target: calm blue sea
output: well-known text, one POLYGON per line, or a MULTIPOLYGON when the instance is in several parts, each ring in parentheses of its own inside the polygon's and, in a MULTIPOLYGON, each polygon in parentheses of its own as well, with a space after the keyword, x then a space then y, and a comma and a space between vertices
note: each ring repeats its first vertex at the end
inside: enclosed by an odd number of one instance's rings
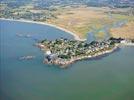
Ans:
POLYGON ((34 40, 40 40, 46 38, 52 40, 58 38, 64 37, 68 38, 73 39, 73 36, 60 30, 47 26, 18 22, 4 21, 0 20, 0 94, 1 100, 134 100, 134 47, 122 47, 119 51, 98 59, 87 60, 79 61, 71 65, 66 69, 61 69, 54 65, 49 65, 43 64, 43 52, 39 51, 41 50, 33 45, 37 42, 34 40), (37 57, 32 60, 28 60, 21 61, 17 59, 22 56, 26 56, 28 55, 32 55, 37 57), (30 35, 30 38, 24 37, 18 37, 16 34, 30 35))

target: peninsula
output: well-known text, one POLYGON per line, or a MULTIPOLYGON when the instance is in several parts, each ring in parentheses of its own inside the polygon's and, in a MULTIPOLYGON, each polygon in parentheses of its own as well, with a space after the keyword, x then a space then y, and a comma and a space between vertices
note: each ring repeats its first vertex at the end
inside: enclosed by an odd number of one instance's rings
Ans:
POLYGON ((68 64, 69 65, 76 61, 85 59, 99 56, 105 54, 110 53, 116 50, 121 44, 126 45, 133 45, 134 41, 134 40, 126 40, 122 38, 114 38, 112 37, 106 40, 100 41, 93 41, 90 43, 86 43, 86 41, 71 40, 62 38, 61 39, 57 39, 52 41, 48 40, 47 39, 43 40, 37 44, 45 54, 44 63, 51 64, 60 65, 61 68, 66 68, 68 64))

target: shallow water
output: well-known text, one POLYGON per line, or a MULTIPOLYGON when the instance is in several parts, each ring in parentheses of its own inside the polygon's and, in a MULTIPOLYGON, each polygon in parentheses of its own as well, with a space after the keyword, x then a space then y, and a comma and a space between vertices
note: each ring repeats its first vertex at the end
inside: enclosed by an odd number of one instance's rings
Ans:
POLYGON ((1 100, 133 100, 134 98, 134 56, 133 51, 134 53, 134 47, 123 47, 117 52, 111 54, 100 59, 92 60, 87 60, 79 61, 71 65, 70 65, 68 69, 61 69, 54 65, 47 65, 42 63, 43 59, 43 53, 37 48, 32 44, 36 43, 33 38, 42 39, 46 38, 50 39, 54 39, 62 37, 74 38, 68 34, 65 34, 65 32, 52 28, 52 27, 40 25, 17 22, 4 21, 0 21, 0 62, 1 69, 0 76, 1 76, 0 81, 1 82, 0 89, 0 94, 1 100), (32 60, 26 61, 22 61, 18 60, 19 57, 26 55, 33 55, 37 57, 32 60), (32 38, 28 38, 20 37, 16 36, 16 33, 27 34, 31 34, 32 38))

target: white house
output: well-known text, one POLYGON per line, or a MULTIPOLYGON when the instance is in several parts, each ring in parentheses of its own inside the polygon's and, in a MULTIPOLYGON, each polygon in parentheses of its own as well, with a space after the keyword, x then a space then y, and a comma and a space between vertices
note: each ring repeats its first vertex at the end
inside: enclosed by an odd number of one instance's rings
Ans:
POLYGON ((51 51, 46 51, 47 56, 48 55, 51 55, 51 51))
POLYGON ((126 40, 123 40, 120 42, 124 44, 128 42, 126 40))

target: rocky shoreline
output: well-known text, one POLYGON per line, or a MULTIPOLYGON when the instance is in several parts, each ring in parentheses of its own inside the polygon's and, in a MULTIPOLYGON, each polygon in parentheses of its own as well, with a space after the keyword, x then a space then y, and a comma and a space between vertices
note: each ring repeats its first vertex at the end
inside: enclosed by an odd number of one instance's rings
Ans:
POLYGON ((46 39, 36 44, 45 54, 45 56, 43 62, 44 63, 50 64, 59 65, 60 68, 67 68, 68 66, 69 65, 77 61, 93 58, 94 58, 108 54, 109 54, 115 51, 119 48, 123 46, 134 46, 134 44, 133 40, 127 40, 120 38, 114 38, 112 37, 107 40, 101 41, 92 41, 91 43, 87 43, 83 41, 72 40, 64 39, 55 40, 51 41, 47 40, 46 39))
POLYGON ((89 55, 90 56, 85 56, 73 58, 67 61, 63 61, 60 59, 55 60, 51 62, 48 62, 46 59, 46 57, 43 62, 49 64, 60 65, 60 68, 64 68, 68 67, 68 65, 72 64, 77 61, 88 59, 93 58, 107 54, 111 53, 115 51, 117 51, 115 50, 119 47, 115 47, 111 50, 103 51, 104 52, 96 53, 96 54, 91 56, 89 55))
MULTIPOLYGON (((117 48, 118 47, 114 48, 113 50, 110 50, 98 53, 92 56, 85 56, 81 57, 73 58, 68 61, 63 62, 59 60, 55 60, 55 61, 50 63, 53 64, 58 65, 60 65, 60 68, 64 68, 68 67, 68 65, 72 64, 77 61, 88 59, 93 58, 107 54, 114 52, 117 48)), ((44 63, 50 64, 49 62, 47 62, 44 58, 44 63)))
MULTIPOLYGON (((43 63, 50 64, 59 65, 60 68, 67 68, 68 66, 68 65, 72 64, 77 61, 88 59, 93 58, 107 54, 111 53, 117 50, 118 46, 115 46, 115 47, 109 50, 104 51, 96 53, 93 55, 92 56, 90 55, 78 57, 74 57, 68 60, 64 60, 60 58, 56 59, 52 60, 54 61, 49 62, 46 58, 45 56, 43 62, 43 63)), ((47 49, 45 46, 40 43, 36 44, 36 46, 37 46, 43 51, 47 49)))

